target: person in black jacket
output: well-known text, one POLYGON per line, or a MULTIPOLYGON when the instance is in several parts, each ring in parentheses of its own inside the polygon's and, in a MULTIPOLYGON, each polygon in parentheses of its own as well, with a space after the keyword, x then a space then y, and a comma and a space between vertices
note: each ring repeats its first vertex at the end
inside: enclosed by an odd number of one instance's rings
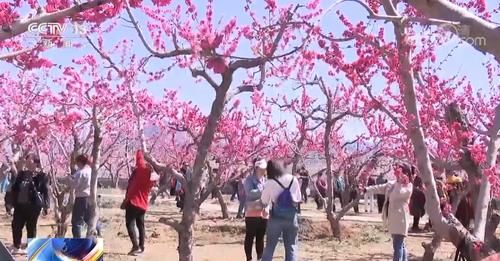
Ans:
MULTIPOLYGON (((377 194, 376 197, 377 201, 378 213, 381 214, 383 209, 383 207, 385 200, 385 195, 383 194, 377 194)), ((386 178, 384 173, 380 173, 376 180, 376 185, 379 185, 384 184, 388 182, 386 178)))
POLYGON ((43 208, 43 214, 47 216, 50 205, 49 190, 49 179, 47 175, 41 171, 40 159, 31 154, 25 157, 25 170, 19 172, 12 183, 10 202, 5 202, 14 208, 12 224, 12 231, 14 247, 13 254, 23 254, 26 250, 21 250, 22 230, 26 226, 28 238, 35 238, 37 230, 37 222, 40 214, 43 208))
POLYGON ((413 223, 412 228, 413 232, 420 232, 419 224, 421 217, 423 217, 425 213, 425 207, 424 209, 426 199, 423 190, 423 183, 420 177, 416 176, 413 181, 413 189, 412 194, 410 200, 409 209, 410 207, 410 213, 413 217, 413 223))

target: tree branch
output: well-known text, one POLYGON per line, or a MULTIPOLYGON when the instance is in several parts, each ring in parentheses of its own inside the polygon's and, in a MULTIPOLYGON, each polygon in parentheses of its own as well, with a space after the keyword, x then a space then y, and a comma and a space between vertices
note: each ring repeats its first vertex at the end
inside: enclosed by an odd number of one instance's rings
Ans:
MULTIPOLYGON (((130 19, 130 21, 135 29, 141 41, 145 47, 154 57, 161 58, 168 58, 183 55, 188 55, 192 54, 192 50, 190 49, 179 49, 175 48, 175 49, 169 52, 159 52, 151 47, 145 38, 145 37, 141 29, 140 29, 137 21, 132 13, 128 0, 124 0, 125 4, 126 4, 125 8, 127 12, 130 19)), ((173 45, 175 46, 178 44, 176 43, 173 45)))
POLYGON ((179 222, 170 218, 169 218, 161 217, 158 222, 169 226, 171 227, 178 232, 182 231, 182 227, 179 222))
POLYGON ((196 78, 199 76, 205 79, 216 92, 218 87, 219 86, 206 71, 207 70, 201 69, 203 70, 191 68, 190 69, 192 76, 192 77, 196 78))
POLYGON ((22 54, 29 52, 34 50, 36 48, 26 48, 24 49, 23 49, 9 53, 4 54, 0 54, 0 60, 6 60, 14 58, 19 55, 22 54))
POLYGON ((106 54, 95 45, 89 36, 86 36, 87 41, 88 41, 95 51, 105 60, 109 63, 111 68, 112 68, 117 72, 119 76, 121 76, 123 75, 122 70, 118 68, 118 67, 112 60, 110 56, 106 54))
POLYGON ((435 19, 453 21, 459 22, 459 25, 450 31, 459 37, 465 37, 469 39, 474 39, 474 41, 464 41, 473 46, 477 50, 483 53, 488 53, 494 56, 499 63, 500 61, 500 45, 498 44, 500 41, 500 26, 494 24, 483 19, 469 11, 448 0, 435 0, 431 1, 413 0, 407 0, 406 2, 428 18, 435 19))
POLYGON ((38 24, 43 23, 56 22, 74 15, 91 9, 112 2, 109 0, 94 0, 82 4, 78 4, 68 8, 54 12, 50 13, 45 13, 32 17, 28 19, 21 19, 16 21, 10 25, 3 26, 0 31, 0 42, 14 37, 28 31, 31 24, 38 24))

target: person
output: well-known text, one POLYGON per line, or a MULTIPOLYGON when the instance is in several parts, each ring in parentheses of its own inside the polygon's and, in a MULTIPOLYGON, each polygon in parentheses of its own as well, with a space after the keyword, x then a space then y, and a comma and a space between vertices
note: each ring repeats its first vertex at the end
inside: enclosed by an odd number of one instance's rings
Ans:
MULTIPOLYGON (((175 196, 176 194, 176 189, 177 179, 175 177, 171 177, 169 183, 170 181, 170 196, 175 196)), ((166 176, 166 173, 162 174, 165 176, 166 176)))
MULTIPOLYGON (((446 184, 445 184, 443 179, 443 175, 439 175, 435 177, 436 187, 437 192, 440 203, 440 207, 442 213, 443 212, 445 208, 450 201, 446 184)), ((430 219, 429 219, 427 224, 424 226, 424 230, 429 231, 433 230, 432 229, 432 223, 430 219)))
MULTIPOLYGON (((350 176, 349 179, 350 180, 349 185, 349 203, 356 200, 358 196, 358 192, 359 184, 357 180, 354 176, 350 176)), ((359 200, 353 207, 355 213, 358 214, 359 212, 359 200)))
POLYGON ((132 244, 132 248, 128 254, 133 256, 143 253, 145 249, 145 228, 144 224, 145 216, 148 206, 148 200, 151 189, 155 183, 160 177, 153 172, 153 168, 145 162, 143 151, 139 150, 136 153, 136 165, 129 180, 124 202, 126 225, 129 236, 132 244), (137 241, 136 228, 139 234, 137 241))
MULTIPOLYGON (((374 203, 374 195, 371 193, 365 193, 364 196, 364 200, 365 212, 368 213, 373 213, 374 203)), ((375 180, 371 175, 368 179, 367 184, 368 187, 376 184, 375 180)))
POLYGON ((318 174, 316 181, 317 192, 320 193, 316 195, 315 200, 317 205, 317 209, 319 210, 323 209, 324 205, 324 200, 323 200, 327 195, 327 183, 323 176, 324 172, 323 171, 318 174))
MULTIPOLYGON (((209 176, 209 184, 213 182, 214 181, 214 177, 217 177, 219 170, 216 168, 215 167, 212 171, 212 175, 209 176)), ((211 192, 211 199, 213 199, 217 198, 217 193, 215 192, 217 192, 216 188, 213 188, 211 192)))
POLYGON ((9 187, 9 186, 11 179, 11 173, 10 169, 7 164, 2 164, 2 166, 0 168, 0 193, 5 193, 9 187))
POLYGON ((191 182, 192 178, 192 172, 190 166, 188 162, 183 162, 181 167, 182 168, 180 169, 184 171, 182 173, 187 183, 191 182))
POLYGON ((43 215, 46 216, 50 207, 49 186, 49 177, 41 170, 40 159, 32 154, 25 156, 25 170, 19 172, 13 180, 9 193, 11 193, 10 202, 5 202, 14 209, 12 224, 13 248, 12 255, 23 254, 27 251, 21 249, 22 233, 24 226, 26 226, 27 234, 27 238, 35 238, 37 234, 37 223, 40 214, 43 208, 43 215))
POLYGON ((230 200, 232 203, 238 195, 238 184, 241 178, 239 171, 235 171, 235 172, 232 176, 233 180, 231 182, 232 192, 230 200))
POLYGON ((264 188, 264 185, 266 181, 266 173, 267 163, 265 159, 256 159, 254 162, 254 172, 246 178, 244 183, 245 199, 246 200, 245 207, 245 227, 246 231, 244 244, 244 248, 247 260, 248 261, 252 260, 252 249, 254 240, 255 238, 255 247, 258 261, 262 258, 264 246, 264 238, 266 231, 268 214, 261 201, 261 194, 264 188))
POLYGON ((408 255, 405 243, 405 239, 408 233, 409 223, 409 203, 413 188, 412 184, 410 181, 414 174, 414 168, 402 163, 394 165, 394 171, 396 178, 396 182, 390 182, 365 188, 364 193, 385 193, 385 199, 382 216, 385 224, 388 226, 388 230, 392 237, 394 254, 393 257, 393 261, 408 261, 408 255))
MULTIPOLYGON (((301 199, 297 204, 297 208, 298 214, 301 214, 302 197, 301 199)), ((299 187, 300 185, 300 172, 297 172, 293 173, 292 171, 292 175, 299 181, 299 187)))
POLYGON ((282 237, 285 249, 285 261, 298 261, 298 232, 299 228, 298 221, 298 211, 297 206, 301 201, 302 198, 298 179, 290 174, 285 174, 283 167, 277 162, 272 160, 267 163, 268 180, 265 184, 261 199, 263 204, 266 206, 272 205, 269 222, 266 232, 267 236, 266 241, 266 245, 262 259, 262 261, 269 261, 273 260, 274 252, 280 237, 282 237))
POLYGON ((299 172, 301 183, 301 192, 303 201, 306 205, 308 199, 307 190, 309 186, 309 182, 310 178, 309 173, 305 168, 305 166, 302 166, 300 172, 299 172))
MULTIPOLYGON (((180 210, 181 213, 183 211, 185 195, 185 189, 181 182, 179 180, 175 179, 176 184, 175 187, 175 192, 176 196, 175 201, 176 199, 176 205, 180 210)), ((189 167, 187 163, 183 163, 182 167, 180 169, 180 173, 187 179, 189 175, 190 178, 190 172, 189 167)), ((188 182, 187 180, 185 181, 188 182)))
POLYGON ((165 194, 169 195, 170 194, 166 192, 170 192, 171 194, 171 191, 169 191, 170 183, 167 175, 165 174, 167 173, 163 173, 160 177, 158 183, 158 187, 157 191, 155 191, 151 190, 150 193, 151 193, 150 204, 154 205, 158 196, 160 196, 163 198, 165 198, 165 194))
POLYGON ((239 203, 238 210, 238 212, 236 218, 242 218, 245 214, 245 204, 246 200, 244 182, 245 184, 245 179, 246 179, 248 175, 248 171, 243 170, 242 173, 243 176, 238 180, 238 186, 237 191, 238 189, 238 195, 237 195, 239 203))
MULTIPOLYGON (((339 198, 340 204, 342 208, 344 205, 343 194, 345 189, 345 185, 344 178, 342 175, 338 175, 335 180, 335 181, 334 200, 335 200, 335 198, 339 198)), ((334 212, 336 211, 335 202, 333 205, 333 210, 334 212)))
POLYGON ((413 190, 410 201, 410 213, 413 217, 413 221, 412 230, 415 232, 419 232, 420 230, 419 226, 420 218, 424 216, 425 214, 425 195, 423 191, 423 184, 421 178, 417 176, 414 180, 413 183, 413 190))
MULTIPOLYGON (((382 193, 376 193, 377 202, 378 212, 380 214, 382 213, 383 207, 385 200, 385 195, 382 191, 382 193)), ((386 178, 385 177, 384 173, 380 173, 377 178, 376 181, 376 185, 380 185, 384 184, 388 182, 386 178)))
POLYGON ((90 161, 87 155, 78 155, 75 160, 78 169, 70 178, 70 184, 71 188, 75 190, 75 198, 72 213, 72 217, 71 221, 72 227, 72 233, 74 238, 82 238, 82 232, 85 225, 89 226, 90 222, 90 188, 91 172, 90 161))
MULTIPOLYGON (((459 220, 466 229, 470 229, 470 224, 474 217, 474 209, 472 205, 472 195, 469 191, 461 198, 456 209, 455 217, 459 220)), ((468 185, 464 184, 461 178, 457 176, 451 176, 447 181, 449 187, 453 188, 448 191, 449 197, 449 204, 455 204, 459 197, 461 193, 464 193, 468 185)))

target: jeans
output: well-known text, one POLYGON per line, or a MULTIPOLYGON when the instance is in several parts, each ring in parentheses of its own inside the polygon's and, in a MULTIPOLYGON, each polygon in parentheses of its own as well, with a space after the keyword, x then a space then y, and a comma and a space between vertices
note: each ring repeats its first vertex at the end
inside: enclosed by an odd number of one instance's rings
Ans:
POLYGON ((264 246, 264 237, 266 232, 267 220, 260 217, 245 217, 245 226, 246 230, 244 246, 246 257, 248 261, 252 261, 252 249, 254 238, 256 242, 256 247, 257 259, 261 259, 262 257, 264 246))
POLYGON ((268 222, 267 231, 266 230, 267 236, 266 245, 262 259, 262 261, 272 261, 275 249, 279 240, 280 236, 282 236, 285 249, 285 261, 298 261, 298 216, 295 216, 294 220, 287 220, 275 218, 271 217, 268 222))
POLYGON ((140 249, 144 250, 145 233, 144 218, 146 211, 135 206, 129 203, 128 203, 125 214, 127 230, 132 244, 133 249, 140 249), (136 227, 139 233, 139 242, 137 242, 136 227))
POLYGON ((393 241, 393 246, 394 252, 393 261, 408 261, 408 255, 405 244, 405 236, 403 235, 398 235, 394 234, 392 235, 393 241))
POLYGON ((27 238, 35 238, 37 233, 37 223, 39 215, 40 215, 41 209, 31 204, 19 204, 14 207, 14 211, 12 223, 12 231, 14 247, 18 249, 21 247, 22 233, 24 226, 26 226, 27 234, 27 238))
POLYGON ((6 192, 8 188, 10 183, 8 178, 4 178, 1 182, 0 180, 0 193, 4 193, 6 192))
POLYGON ((82 232, 85 226, 85 225, 89 226, 90 222, 90 203, 88 197, 76 197, 73 207, 71 225, 72 223, 72 230, 73 238, 82 238, 82 232))

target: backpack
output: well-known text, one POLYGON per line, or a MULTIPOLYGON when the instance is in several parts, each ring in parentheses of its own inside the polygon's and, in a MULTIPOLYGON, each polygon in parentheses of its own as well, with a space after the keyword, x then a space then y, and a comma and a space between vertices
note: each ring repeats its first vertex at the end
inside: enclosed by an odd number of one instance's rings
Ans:
POLYGON ((272 179, 278 183, 283 190, 279 195, 276 201, 273 205, 271 212, 271 217, 274 218, 288 220, 294 220, 298 212, 297 208, 297 204, 293 201, 290 189, 296 178, 293 178, 288 187, 284 187, 277 179, 272 179))

